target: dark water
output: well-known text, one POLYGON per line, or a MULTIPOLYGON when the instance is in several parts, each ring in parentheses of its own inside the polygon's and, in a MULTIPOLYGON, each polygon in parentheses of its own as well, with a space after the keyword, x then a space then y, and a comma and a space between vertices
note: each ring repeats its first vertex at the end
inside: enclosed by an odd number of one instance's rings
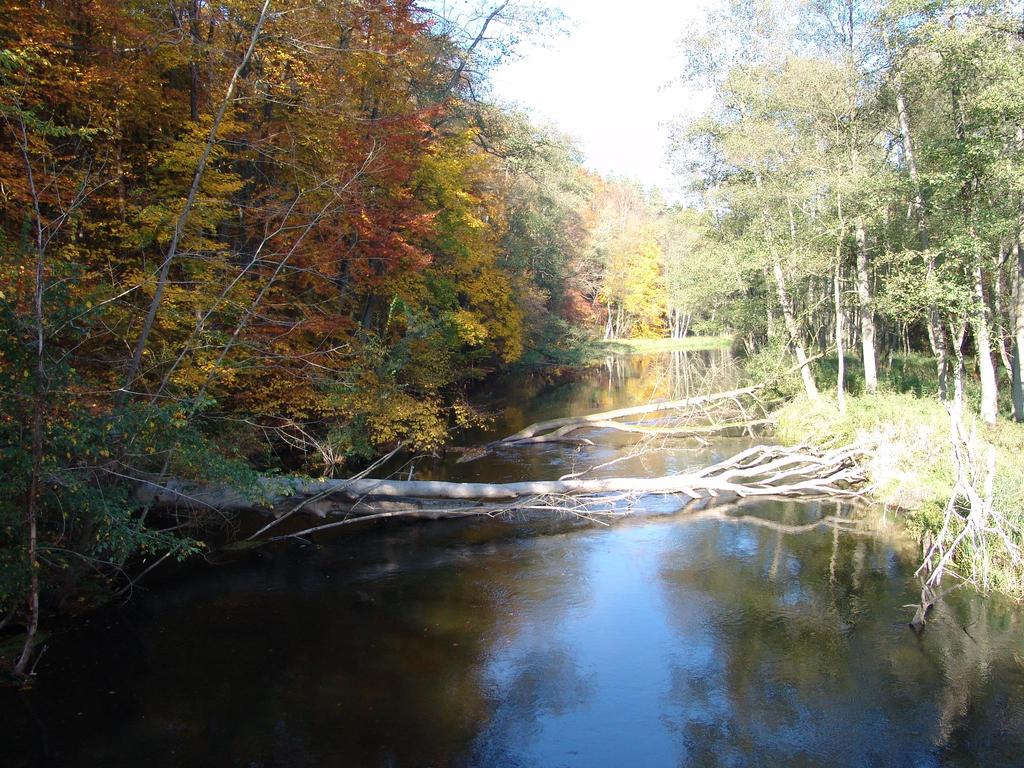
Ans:
MULTIPOLYGON (((94 614, 86 624, 51 640, 32 691, 0 691, 0 766, 1007 766, 1024 764, 1024 646, 1020 611, 964 593, 942 605, 920 640, 905 627, 916 595, 913 553, 876 522, 871 535, 839 534, 828 527, 793 536, 746 522, 676 512, 664 501, 651 513, 603 527, 572 520, 447 522, 392 526, 262 549, 231 561, 196 567, 158 584, 126 606, 94 614)), ((665 377, 658 393, 650 381, 670 369, 662 360, 635 360, 545 393, 523 383, 503 393, 523 400, 494 431, 567 407, 587 411, 688 386, 677 374, 665 377)), ((572 466, 616 456, 616 449, 548 446, 533 453, 493 457, 482 464, 418 465, 423 475, 556 476, 572 466)), ((620 463, 613 471, 670 471, 735 446, 683 444, 678 449, 620 463)), ((836 510, 813 504, 760 502, 724 512, 799 523, 836 510)), ((691 367, 705 373, 713 361, 697 359, 691 367)))

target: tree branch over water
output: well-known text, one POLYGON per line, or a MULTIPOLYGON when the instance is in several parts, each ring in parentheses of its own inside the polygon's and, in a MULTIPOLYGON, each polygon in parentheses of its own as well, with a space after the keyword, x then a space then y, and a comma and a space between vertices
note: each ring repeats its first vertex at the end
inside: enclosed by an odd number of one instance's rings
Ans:
MULTIPOLYGON (((263 497, 257 497, 226 488, 181 481, 140 486, 137 496, 141 502, 160 507, 202 507, 228 511, 258 511, 281 516, 300 506, 313 515, 350 514, 357 508, 376 515, 375 502, 405 501, 414 507, 419 503, 446 500, 471 503, 504 502, 516 502, 543 497, 599 497, 603 494, 676 495, 692 498, 820 495, 855 499, 863 495, 865 475, 859 461, 869 453, 865 446, 851 445, 820 452, 811 448, 757 445, 707 467, 673 475, 652 478, 620 477, 587 479, 536 480, 507 483, 489 483, 378 479, 374 478, 307 480, 284 478, 262 481, 263 497)), ((425 509, 423 516, 445 516, 437 510, 425 509)))

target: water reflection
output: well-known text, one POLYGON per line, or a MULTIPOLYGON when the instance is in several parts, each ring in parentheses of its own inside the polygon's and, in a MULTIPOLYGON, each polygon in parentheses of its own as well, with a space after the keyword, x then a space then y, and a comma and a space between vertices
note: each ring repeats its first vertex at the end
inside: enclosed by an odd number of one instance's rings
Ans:
MULTIPOLYGON (((965 659, 953 650, 962 648, 962 626, 930 631, 920 642, 906 629, 907 608, 916 596, 910 559, 883 540, 843 535, 829 529, 793 536, 742 524, 678 520, 574 536, 572 549, 586 552, 589 600, 565 606, 559 620, 530 623, 511 635, 488 668, 493 687, 500 692, 493 720, 478 738, 473 761, 480 765, 829 765, 1013 765, 1024 740, 1020 713, 1024 698, 1024 676, 1013 654, 1021 638, 1002 623, 1004 608, 971 598, 951 605, 950 610, 965 609, 989 637, 996 626, 999 641, 965 659), (998 680, 978 674, 979 654, 1006 674, 998 680), (958 705, 950 724, 950 696, 958 705)), ((765 515, 790 520, 805 517, 805 505, 774 505, 765 515)))
MULTIPOLYGON (((758 502, 716 512, 676 511, 681 502, 670 498, 606 529, 571 519, 450 522, 331 534, 308 546, 284 543, 211 565, 188 565, 127 606, 115 606, 51 641, 36 686, 25 694, 0 689, 0 756, 5 766, 689 766, 984 766, 1019 765, 1024 749, 1024 648, 1020 610, 961 591, 938 607, 921 639, 905 627, 920 588, 912 576, 915 554, 879 526, 855 534, 824 526, 794 534, 741 520, 749 514, 792 528, 837 512, 830 505, 758 502)), ((675 358, 617 360, 559 388, 500 393, 505 422, 492 429, 502 435, 537 419, 686 394, 709 376, 729 378, 728 361, 715 355, 675 358)), ((464 466, 442 462, 420 468, 423 473, 469 473, 486 480, 557 476, 572 467, 623 455, 622 443, 603 443, 582 456, 569 446, 542 446, 464 466)), ((689 445, 632 457, 606 472, 664 474, 735 452, 743 442, 722 440, 709 447, 689 445)))
MULTIPOLYGON (((676 515, 630 521, 605 530, 564 522, 462 524, 414 527, 325 541, 319 547, 281 548, 184 579, 55 641, 35 690, 3 699, 5 765, 400 765, 551 766, 692 765, 1014 765, 1024 743, 1020 615, 964 593, 945 605, 920 641, 904 626, 915 594, 911 556, 882 538, 837 534, 828 527, 793 536, 749 524, 676 515)), ((804 505, 759 503, 740 512, 798 524, 822 513, 804 505)))
MULTIPOLYGON (((592 368, 568 374, 553 385, 547 376, 535 375, 496 382, 484 408, 494 417, 487 427, 468 431, 460 440, 466 445, 476 445, 507 436, 536 421, 567 416, 576 416, 665 399, 680 399, 691 394, 728 389, 735 385, 739 371, 727 350, 679 351, 658 355, 612 356, 592 368)), ((439 458, 424 457, 414 461, 414 474, 417 479, 512 481, 541 477, 554 477, 615 458, 638 442, 635 434, 604 430, 589 430, 586 435, 594 439, 595 446, 568 446, 556 443, 502 449, 470 463, 458 463, 461 453, 439 458)), ((624 463, 616 466, 616 472, 623 474, 669 471, 701 462, 707 456, 703 452, 679 464, 673 461, 661 464, 624 463)), ((701 441, 678 441, 677 459, 686 445, 691 453, 704 445, 701 441)), ((407 460, 402 459, 389 468, 396 469, 407 460)))

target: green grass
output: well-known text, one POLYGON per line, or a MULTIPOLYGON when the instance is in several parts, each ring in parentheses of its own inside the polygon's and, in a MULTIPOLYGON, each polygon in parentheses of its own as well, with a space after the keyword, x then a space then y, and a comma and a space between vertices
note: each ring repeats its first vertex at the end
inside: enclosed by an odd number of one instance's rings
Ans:
POLYGON ((949 445, 949 415, 937 399, 919 397, 910 393, 882 393, 874 395, 848 395, 845 415, 841 414, 833 395, 824 395, 814 402, 801 394, 776 412, 778 437, 786 444, 806 442, 816 445, 832 442, 839 444, 866 442, 878 446, 869 472, 875 495, 880 502, 913 512, 926 507, 944 508, 954 482, 949 445))
MULTIPOLYGON (((880 365, 878 373, 880 388, 887 391, 916 394, 918 396, 937 395, 937 378, 934 360, 931 356, 920 353, 912 353, 908 355, 894 353, 885 363, 880 365)), ((813 366, 815 381, 822 390, 835 390, 839 359, 834 355, 818 359, 813 366)), ((853 355, 845 355, 845 378, 847 391, 856 394, 862 394, 864 390, 863 367, 859 358, 853 355)))
POLYGON ((732 343, 732 336, 688 336, 680 339, 668 338, 637 338, 610 340, 595 342, 595 348, 597 352, 620 354, 650 354, 673 351, 688 351, 720 349, 729 348, 732 343))
POLYGON ((585 366, 597 363, 609 355, 654 354, 675 351, 695 351, 730 348, 732 341, 731 336, 690 336, 683 339, 659 338, 646 338, 611 340, 595 339, 587 329, 572 326, 560 321, 551 325, 526 353, 517 365, 528 368, 551 366, 585 366))

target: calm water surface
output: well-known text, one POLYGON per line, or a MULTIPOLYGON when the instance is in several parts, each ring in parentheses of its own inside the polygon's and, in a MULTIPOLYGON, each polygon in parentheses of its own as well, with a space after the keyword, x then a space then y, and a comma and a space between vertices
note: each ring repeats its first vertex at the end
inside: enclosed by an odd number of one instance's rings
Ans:
MULTIPOLYGON (((872 535, 839 534, 828 527, 793 536, 727 517, 739 514, 799 524, 836 511, 832 504, 760 502, 725 511, 725 520, 678 511, 676 501, 647 504, 640 515, 605 528, 573 520, 463 521, 402 525, 325 536, 308 545, 286 543, 166 576, 129 604, 104 611, 50 640, 32 691, 0 691, 0 766, 1014 766, 1024 764, 1024 646, 1020 611, 964 593, 941 606, 921 639, 906 627, 919 589, 912 575, 915 553, 875 521, 872 535)), ((678 355, 613 361, 559 387, 521 380, 495 393, 490 407, 505 408, 490 429, 503 434, 537 418, 599 409, 683 392, 730 376, 727 357, 678 355)), ((615 433, 594 447, 540 446, 464 464, 420 460, 416 476, 495 480, 551 476, 622 456, 633 440, 615 433)), ((708 446, 690 443, 618 463, 605 474, 672 472, 735 451, 743 442, 724 440, 708 446)))

